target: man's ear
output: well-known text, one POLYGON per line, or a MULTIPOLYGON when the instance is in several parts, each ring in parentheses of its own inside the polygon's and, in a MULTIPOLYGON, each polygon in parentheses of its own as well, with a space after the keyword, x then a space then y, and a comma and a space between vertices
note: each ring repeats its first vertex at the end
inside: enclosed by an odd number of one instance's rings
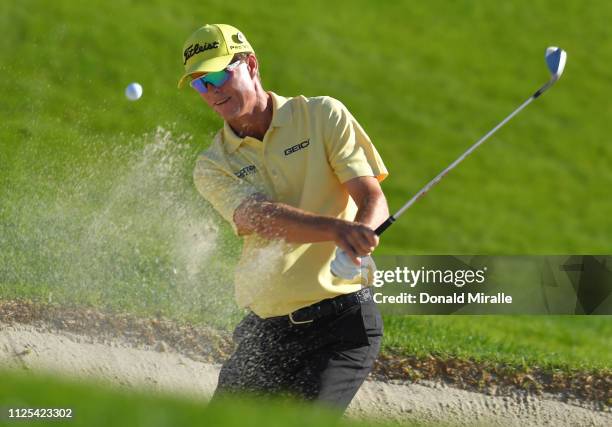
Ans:
POLYGON ((246 62, 248 66, 250 76, 253 78, 257 76, 258 74, 258 61, 255 55, 250 53, 246 59, 246 62))

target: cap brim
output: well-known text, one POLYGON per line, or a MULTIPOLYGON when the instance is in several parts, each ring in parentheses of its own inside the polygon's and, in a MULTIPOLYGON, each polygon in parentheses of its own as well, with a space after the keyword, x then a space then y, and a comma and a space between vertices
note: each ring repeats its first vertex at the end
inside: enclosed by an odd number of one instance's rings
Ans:
POLYGON ((230 54, 205 60, 195 63, 187 69, 184 75, 180 79, 178 83, 178 87, 179 89, 183 87, 189 78, 191 74, 198 73, 216 72, 221 70, 228 66, 235 54, 230 54))

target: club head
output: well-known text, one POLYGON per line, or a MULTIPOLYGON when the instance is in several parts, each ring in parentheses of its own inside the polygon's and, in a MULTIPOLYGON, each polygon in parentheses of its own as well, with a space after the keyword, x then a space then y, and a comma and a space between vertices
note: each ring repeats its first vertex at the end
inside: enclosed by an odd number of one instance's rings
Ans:
POLYGON ((553 46, 546 49, 545 57, 547 66, 552 76, 553 80, 557 81, 563 72, 566 61, 567 55, 563 49, 553 46))

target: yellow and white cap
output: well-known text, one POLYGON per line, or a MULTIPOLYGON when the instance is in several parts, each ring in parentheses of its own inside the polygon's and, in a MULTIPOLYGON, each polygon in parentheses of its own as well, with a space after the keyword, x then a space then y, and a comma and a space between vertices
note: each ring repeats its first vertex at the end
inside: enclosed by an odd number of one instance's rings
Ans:
POLYGON ((207 24, 194 32, 186 41, 183 47, 183 63, 185 72, 178 82, 178 87, 182 88, 191 74, 201 72, 213 72, 222 70, 229 64, 236 53, 248 52, 253 53, 254 51, 249 43, 241 31, 234 27, 226 24, 207 24))

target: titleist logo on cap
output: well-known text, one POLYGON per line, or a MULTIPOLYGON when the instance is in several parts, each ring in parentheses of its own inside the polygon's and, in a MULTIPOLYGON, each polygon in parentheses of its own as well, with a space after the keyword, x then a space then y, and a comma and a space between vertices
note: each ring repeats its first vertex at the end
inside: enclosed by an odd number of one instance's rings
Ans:
POLYGON ((215 49, 219 47, 219 41, 214 41, 216 42, 208 43, 201 44, 197 43, 189 46, 184 50, 184 66, 188 59, 197 54, 211 49, 215 49))

